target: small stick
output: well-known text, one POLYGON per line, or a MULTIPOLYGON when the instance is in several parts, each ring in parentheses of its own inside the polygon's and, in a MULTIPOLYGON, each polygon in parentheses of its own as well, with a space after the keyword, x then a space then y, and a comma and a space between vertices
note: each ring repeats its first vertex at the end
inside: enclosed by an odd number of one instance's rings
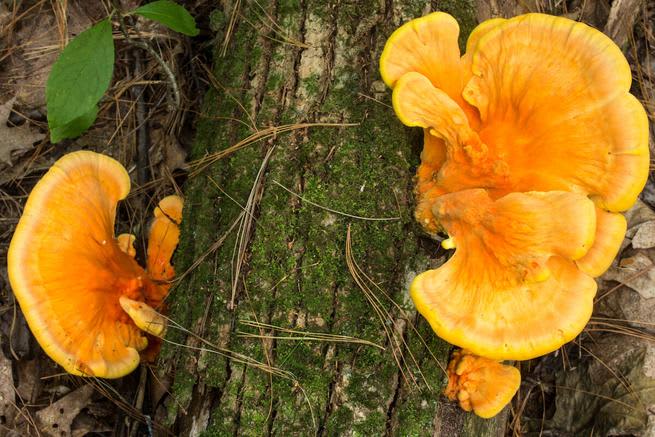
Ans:
POLYGON ((172 102, 169 101, 170 106, 175 110, 179 109, 180 103, 180 97, 176 79, 174 74, 166 63, 156 51, 146 42, 139 40, 135 40, 131 38, 127 29, 120 6, 117 0, 112 0, 112 3, 115 9, 121 31, 122 32, 126 42, 147 51, 158 63, 166 75, 171 92, 173 96, 172 102))
POLYGON ((146 51, 154 58, 165 73, 173 99, 173 101, 169 103, 173 110, 177 110, 180 105, 180 98, 179 91, 175 76, 168 65, 154 49, 148 44, 142 41, 131 39, 126 39, 127 42, 146 51))
MULTIPOLYGON (((139 383, 137 391, 137 397, 135 401, 135 409, 142 413, 143 403, 144 403, 145 391, 147 375, 147 370, 146 366, 142 365, 140 367, 139 383)), ((138 421, 133 421, 131 429, 128 437, 136 437, 140 424, 138 421)), ((149 428, 152 426, 146 421, 149 428)))
MULTIPOLYGON (((143 86, 135 84, 132 88, 132 93, 133 97, 136 101, 137 139, 137 181, 140 187, 144 185, 149 181, 149 166, 148 152, 149 144, 146 114, 146 109, 144 99, 144 94, 145 90, 143 86)), ((136 79, 142 75, 142 60, 140 51, 138 49, 133 51, 134 61, 134 78, 136 79)))

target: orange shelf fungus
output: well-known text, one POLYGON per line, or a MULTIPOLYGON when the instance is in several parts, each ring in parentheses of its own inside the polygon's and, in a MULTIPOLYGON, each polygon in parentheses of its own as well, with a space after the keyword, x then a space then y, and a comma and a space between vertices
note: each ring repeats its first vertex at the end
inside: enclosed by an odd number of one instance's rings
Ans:
MULTIPOLYGON (((176 195, 172 195, 166 197, 160 201, 154 212, 154 220, 150 228, 148 240, 147 261, 146 267, 151 278, 158 281, 169 281, 174 278, 175 272, 173 267, 170 263, 171 258, 179 240, 179 224, 181 223, 183 204, 182 198, 176 195)), ((168 284, 163 285, 168 289, 168 284)))
POLYGON ((130 179, 124 167, 112 158, 88 151, 70 153, 58 160, 36 185, 28 199, 10 245, 8 256, 8 273, 13 290, 32 332, 46 353, 67 371, 76 375, 115 378, 128 374, 137 367, 141 359, 140 354, 148 346, 149 336, 160 336, 164 333, 165 319, 155 310, 166 293, 134 259, 133 236, 126 234, 114 238, 114 223, 117 203, 126 197, 130 189, 130 179))
MULTIPOLYGON (((154 211, 154 219, 149 229, 146 263, 146 270, 150 278, 157 283, 159 293, 150 296, 155 308, 160 312, 166 312, 167 308, 164 301, 171 286, 170 282, 175 276, 175 271, 170 262, 178 243, 180 234, 179 225, 182 219, 183 199, 175 194, 162 199, 154 211)), ((142 359, 146 361, 153 361, 160 351, 162 334, 150 333, 153 335, 146 350, 141 353, 142 359)), ((143 319, 147 320, 151 317, 146 307, 143 319)), ((141 322, 135 319, 137 326, 141 322)), ((129 313, 128 309, 123 307, 129 313)))
POLYGON ((448 384, 443 393, 451 400, 457 400, 464 411, 473 411, 477 415, 483 418, 491 418, 498 414, 509 402, 517 391, 520 385, 520 372, 515 367, 502 364, 496 361, 487 358, 476 356, 465 350, 459 350, 454 352, 447 369, 448 377, 448 384))
POLYGON ((120 235, 116 238, 118 246, 121 250, 129 255, 134 259, 136 255, 136 249, 134 245, 137 238, 132 234, 125 233, 120 235))
POLYGON ((418 310, 428 321, 436 333, 445 340, 479 355, 498 360, 511 359, 524 360, 548 353, 574 338, 583 328, 591 315, 596 287, 595 281, 577 268, 575 262, 586 254, 594 239, 596 223, 594 203, 582 194, 557 191, 546 192, 512 193, 494 201, 485 189, 472 189, 443 195, 435 201, 433 212, 450 237, 446 242, 456 248, 454 255, 442 267, 419 274, 411 285, 410 292, 418 310))
POLYGON ((618 252, 627 227, 622 212, 631 207, 647 180, 649 163, 647 114, 637 99, 629 93, 632 78, 630 68, 619 48, 606 36, 587 25, 561 17, 537 14, 485 21, 470 34, 465 55, 461 55, 458 46, 459 27, 451 16, 438 12, 406 23, 390 36, 379 62, 383 81, 393 89, 392 104, 401 123, 423 128, 425 141, 416 180, 416 218, 429 234, 448 233, 443 246, 456 252, 442 267, 418 275, 410 287, 416 306, 439 336, 480 356, 496 360, 525 360, 551 352, 575 337, 583 329, 591 314, 596 287, 593 278, 605 272, 618 252))

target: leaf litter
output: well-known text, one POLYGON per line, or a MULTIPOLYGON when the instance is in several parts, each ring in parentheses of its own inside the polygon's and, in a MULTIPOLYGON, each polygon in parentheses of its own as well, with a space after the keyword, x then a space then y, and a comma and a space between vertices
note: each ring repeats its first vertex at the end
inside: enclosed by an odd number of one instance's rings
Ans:
POLYGON ((12 127, 8 125, 10 114, 16 99, 15 96, 0 106, 0 166, 12 167, 12 156, 23 154, 34 148, 35 144, 43 140, 46 135, 33 127, 27 122, 19 126, 12 127))

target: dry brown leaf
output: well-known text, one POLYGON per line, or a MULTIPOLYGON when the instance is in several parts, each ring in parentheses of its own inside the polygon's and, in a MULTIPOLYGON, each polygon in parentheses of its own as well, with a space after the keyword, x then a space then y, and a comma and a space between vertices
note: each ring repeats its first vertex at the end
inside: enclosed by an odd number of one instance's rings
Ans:
POLYGON ((56 436, 67 435, 71 435, 71 425, 82 409, 87 406, 90 401, 94 391, 93 387, 88 384, 79 388, 65 396, 49 406, 37 412, 36 417, 40 426, 40 431, 48 435, 56 436))
POLYGON ((572 20, 583 22, 599 29, 601 29, 605 26, 610 10, 610 5, 608 0, 596 0, 592 1, 586 0, 575 0, 567 5, 566 11, 562 11, 564 16, 572 20))
POLYGON ((655 432, 654 415, 650 407, 655 403, 655 376, 653 366, 655 362, 655 349, 649 340, 616 334, 597 338, 593 341, 584 342, 581 347, 581 352, 586 355, 594 354, 574 368, 558 371, 557 377, 555 414, 547 423, 544 435, 589 436, 614 436, 621 435, 652 436, 655 432))
POLYGON ((30 127, 27 123, 20 126, 12 127, 8 127, 7 122, 12 108, 15 101, 15 97, 0 106, 0 162, 8 166, 12 166, 12 162, 11 158, 13 153, 32 149, 36 143, 43 139, 45 135, 30 127))
POLYGON ((627 237, 632 238, 636 233, 641 225, 650 221, 655 221, 655 212, 653 212, 649 206, 640 200, 638 200, 630 210, 626 211, 625 215, 628 225, 627 237))
POLYGON ((175 137, 171 134, 167 134, 164 129, 158 128, 154 128, 150 130, 150 136, 153 147, 151 151, 150 159, 153 166, 162 163, 170 173, 177 169, 186 169, 186 152, 175 137))
POLYGON ((20 2, 15 2, 13 14, 21 18, 12 25, 11 31, 5 33, 0 43, 3 44, 3 67, 0 73, 0 92, 5 98, 9 95, 16 95, 19 105, 27 110, 45 110, 45 86, 51 67, 65 43, 106 16, 107 11, 102 2, 92 2, 84 0, 69 0, 65 2, 53 2, 49 7, 46 3, 39 7, 20 6, 20 2), (61 13, 60 7, 65 7, 65 14, 61 13), (60 11, 59 18, 55 13, 55 9, 60 11))
POLYGON ((607 306, 603 307, 603 311, 599 314, 606 314, 609 316, 625 320, 630 320, 627 323, 636 328, 642 329, 646 326, 641 323, 651 324, 655 324, 655 299, 649 299, 643 298, 640 294, 628 287, 623 287, 610 295, 607 301, 607 306))
POLYGON ((609 15, 608 20, 603 32, 611 38, 618 46, 623 48, 627 45, 629 37, 632 33, 635 22, 643 5, 644 0, 615 0, 612 5, 609 15))
POLYGON ((25 403, 31 403, 36 400, 40 391, 41 380, 39 378, 40 374, 39 369, 39 359, 36 358, 31 360, 20 360, 18 367, 18 384, 17 389, 18 395, 25 403))
POLYGON ((638 225, 634 236, 632 239, 632 244, 633 248, 638 249, 646 249, 650 248, 655 247, 655 220, 651 220, 638 225))
POLYGON ((106 424, 101 423, 84 412, 82 412, 75 420, 72 431, 71 437, 82 437, 92 435, 98 435, 102 433, 107 433, 108 436, 114 430, 106 424))
POLYGON ((638 251, 635 255, 621 259, 618 266, 614 265, 604 274, 604 279, 617 281, 627 286, 636 291, 643 297, 647 299, 655 297, 655 263, 652 261, 655 256, 655 251, 651 250, 638 251))

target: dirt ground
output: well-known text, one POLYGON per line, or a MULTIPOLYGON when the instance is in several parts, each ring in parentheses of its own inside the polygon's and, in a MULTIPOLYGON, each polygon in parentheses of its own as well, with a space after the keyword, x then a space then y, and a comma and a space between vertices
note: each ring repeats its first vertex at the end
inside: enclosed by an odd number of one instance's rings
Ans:
MULTIPOLYGON (((150 22, 131 20, 129 38, 114 27, 116 62, 112 84, 102 101, 97 123, 82 137, 54 145, 49 142, 45 108, 45 81, 56 56, 72 37, 104 17, 119 3, 108 0, 26 1, 0 1, 0 118, 0 136, 9 140, 0 140, 0 435, 166 435, 164 424, 170 380, 152 381, 156 374, 145 367, 114 382, 69 376, 46 356, 33 338, 10 290, 5 257, 13 232, 32 187, 56 160, 68 152, 85 149, 109 154, 125 164, 133 181, 133 192, 118 210, 116 234, 127 232, 137 235, 137 259, 143 261, 145 232, 154 205, 165 195, 184 192, 184 184, 194 174, 186 157, 194 140, 194 128, 206 90, 219 85, 211 74, 212 52, 230 38, 228 29, 213 29, 209 17, 219 2, 199 0, 185 2, 202 32, 193 41, 150 22), (176 77, 173 85, 155 59, 127 39, 142 39, 157 52, 176 77), (180 104, 175 106, 172 93, 180 94, 180 104)), ((636 208, 630 213, 628 239, 615 265, 599 282, 597 309, 587 329, 572 343, 547 356, 519 364, 524 382, 512 405, 506 435, 599 435, 593 429, 602 429, 606 435, 643 435, 655 415, 654 407, 655 375, 650 373, 649 351, 655 334, 647 309, 655 304, 655 182, 651 176, 636 208), (600 411, 601 421, 571 411, 600 411), (588 393, 598 386, 604 386, 589 399, 588 393), (603 385, 607 379, 617 383, 603 385)), ((646 107, 651 123, 655 114, 655 1, 647 0, 478 0, 475 4, 479 20, 528 12, 549 12, 582 21, 606 32, 622 49, 633 69, 633 92, 646 107)), ((118 6, 126 11, 138 5, 139 0, 122 0, 118 6)), ((441 2, 435 0, 432 9, 437 10, 441 2)))

